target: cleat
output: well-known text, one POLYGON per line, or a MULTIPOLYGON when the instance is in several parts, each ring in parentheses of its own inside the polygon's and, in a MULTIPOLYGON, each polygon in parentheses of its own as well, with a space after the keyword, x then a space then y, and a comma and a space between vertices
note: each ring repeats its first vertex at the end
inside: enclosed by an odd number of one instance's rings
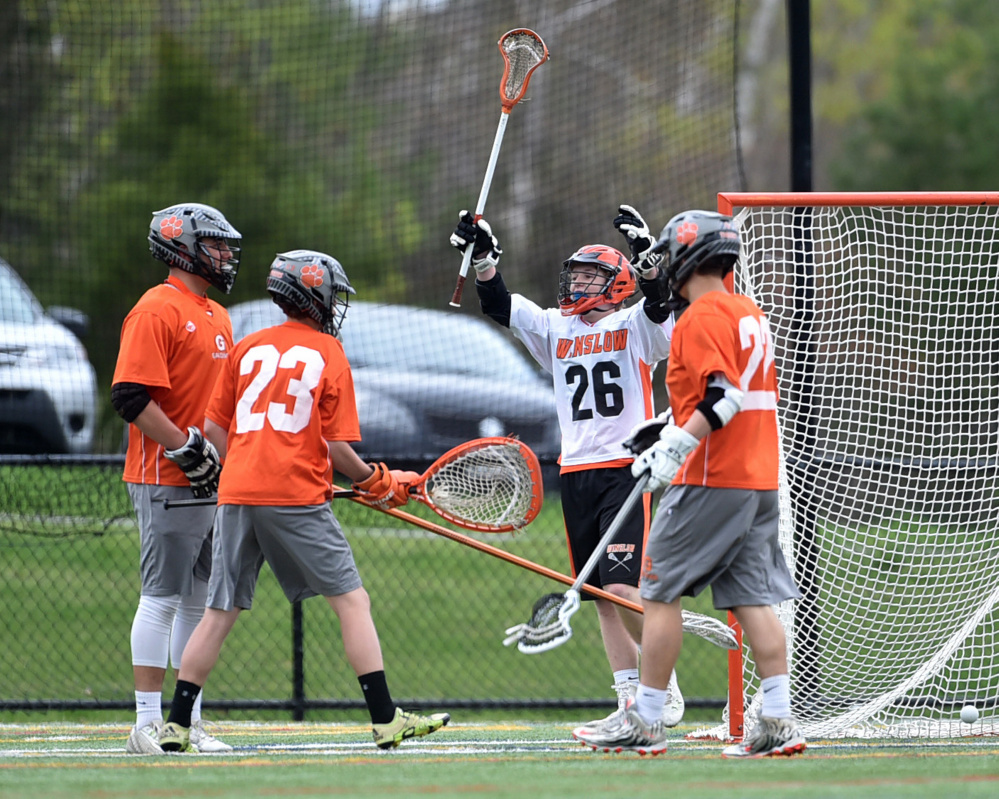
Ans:
POLYGON ((727 758, 758 758, 784 756, 789 757, 804 752, 806 748, 806 741, 793 718, 774 718, 761 716, 758 723, 746 740, 724 749, 722 755, 727 758))
POLYGON ((159 744, 163 752, 180 752, 187 751, 190 746, 191 730, 174 722, 168 722, 162 726, 159 732, 159 744))
POLYGON ((385 724, 373 724, 373 738, 377 746, 382 749, 390 749, 398 746, 405 739, 427 735, 440 729, 449 723, 451 717, 446 713, 441 713, 424 716, 403 710, 397 707, 392 721, 385 724))
POLYGON ((195 752, 200 753, 210 753, 229 752, 233 751, 233 747, 223 742, 212 735, 206 730, 203 720, 199 720, 193 721, 190 730, 189 739, 190 749, 195 752))
POLYGON ((162 722, 156 721, 148 724, 141 728, 133 726, 128 738, 125 751, 130 754, 162 754, 164 750, 159 746, 158 737, 162 722))
POLYGON ((626 751, 633 751, 639 754, 657 756, 667 750, 666 729, 661 719, 650 725, 645 723, 638 714, 635 701, 629 698, 620 722, 615 725, 607 726, 584 735, 572 735, 595 751, 620 753, 626 751))
POLYGON ((682 720, 685 709, 685 702, 678 686, 675 670, 671 675, 667 691, 666 701, 664 707, 662 715, 662 722, 665 727, 670 728, 676 727, 682 720))
POLYGON ((638 682, 633 680, 611 686, 618 694, 618 708, 609 715, 601 719, 591 721, 574 729, 572 733, 578 740, 580 736, 585 736, 602 728, 615 726, 619 724, 623 718, 625 707, 629 699, 634 699, 637 693, 638 682))

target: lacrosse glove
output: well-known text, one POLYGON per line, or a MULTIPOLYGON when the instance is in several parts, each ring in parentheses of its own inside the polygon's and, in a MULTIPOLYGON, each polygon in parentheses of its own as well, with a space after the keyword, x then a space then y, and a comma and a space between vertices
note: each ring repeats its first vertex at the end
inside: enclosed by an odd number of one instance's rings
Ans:
POLYGON ((697 447, 699 440, 681 428, 670 424, 663 428, 657 441, 636 458, 632 465, 632 475, 637 478, 647 471, 651 475, 645 491, 651 492, 671 483, 674 477, 681 467, 689 454, 697 447))
POLYGON ((667 426, 673 424, 672 409, 668 409, 656 417, 642 421, 633 427, 623 445, 628 451, 635 455, 639 455, 647 450, 657 442, 662 431, 667 426))
POLYGON ((189 480, 194 497, 201 499, 209 497, 216 493, 222 466, 218 453, 214 445, 206 439, 197 427, 191 426, 187 428, 189 435, 187 442, 177 450, 164 450, 164 457, 177 464, 189 480))
POLYGON ((459 223, 450 237, 450 244, 460 251, 464 252, 471 242, 472 246, 471 264, 478 274, 491 267, 496 268, 503 250, 499 246, 497 237, 492 233, 490 224, 482 217, 476 222, 473 215, 468 210, 462 210, 459 215, 459 223))
POLYGON ((640 277, 647 279, 652 270, 658 268, 664 259, 662 253, 652 252, 658 240, 651 234, 647 224, 641 215, 634 207, 627 205, 621 205, 618 210, 618 214, 613 223, 616 229, 626 237, 632 255, 630 263, 640 277))
POLYGON ((353 488, 364 502, 378 509, 383 510, 400 507, 408 502, 407 484, 419 476, 414 473, 395 470, 390 471, 384 463, 371 464, 375 470, 369 477, 359 483, 353 484, 353 488))

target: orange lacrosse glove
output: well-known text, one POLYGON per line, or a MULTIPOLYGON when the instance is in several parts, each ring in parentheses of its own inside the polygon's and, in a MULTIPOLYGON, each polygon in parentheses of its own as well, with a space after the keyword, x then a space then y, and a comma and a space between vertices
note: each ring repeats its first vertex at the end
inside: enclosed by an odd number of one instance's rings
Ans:
POLYGON ((418 477, 414 472, 390 471, 384 463, 372 464, 374 472, 362 482, 353 484, 353 488, 358 494, 359 498, 376 508, 383 510, 399 507, 407 503, 409 498, 407 489, 410 475, 418 477), (407 479, 400 483, 400 476, 407 479))

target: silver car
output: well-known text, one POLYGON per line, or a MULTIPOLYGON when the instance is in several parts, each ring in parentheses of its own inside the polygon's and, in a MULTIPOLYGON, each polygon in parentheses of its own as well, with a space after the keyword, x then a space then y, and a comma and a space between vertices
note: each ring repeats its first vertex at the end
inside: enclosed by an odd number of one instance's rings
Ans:
POLYGON ((97 378, 84 347, 66 324, 85 323, 85 318, 77 310, 52 308, 48 314, 11 266, 0 258, 0 453, 15 454, 60 453, 82 454, 91 453, 94 441, 97 400, 97 378))
MULTIPOLYGON (((435 458, 458 444, 481 436, 517 435, 551 468, 560 451, 560 435, 551 378, 535 368, 493 322, 463 314, 406 306, 355 301, 349 305, 341 333, 345 351, 352 368, 362 439, 355 449, 368 460, 387 460, 392 467, 410 460, 419 461, 435 458)), ((250 332, 285 322, 285 314, 269 299, 239 303, 229 308, 236 342, 250 332)))

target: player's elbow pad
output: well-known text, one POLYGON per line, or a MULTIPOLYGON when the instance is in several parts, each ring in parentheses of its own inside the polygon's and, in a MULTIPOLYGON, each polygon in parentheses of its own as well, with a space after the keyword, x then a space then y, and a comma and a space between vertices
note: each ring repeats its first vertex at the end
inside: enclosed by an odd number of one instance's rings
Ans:
POLYGON ((745 393, 723 378, 711 377, 709 381, 708 388, 704 398, 697 406, 707 419, 712 429, 717 430, 729 423, 741 409, 745 393))
POLYGON ((475 283, 482 312, 506 328, 510 328, 510 321, 512 301, 510 292, 506 287, 501 275, 497 272, 490 280, 484 282, 477 279, 475 283))
POLYGON ((113 383, 111 390, 111 402, 116 412, 128 423, 132 423, 151 401, 147 387, 139 383, 113 383))

